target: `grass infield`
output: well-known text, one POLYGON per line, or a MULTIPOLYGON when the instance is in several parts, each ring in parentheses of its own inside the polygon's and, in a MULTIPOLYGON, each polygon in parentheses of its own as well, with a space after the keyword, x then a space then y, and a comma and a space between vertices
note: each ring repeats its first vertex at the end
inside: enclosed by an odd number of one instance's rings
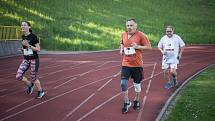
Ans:
POLYGON ((215 66, 212 66, 212 67, 204 71, 187 84, 185 87, 176 99, 176 101, 169 111, 169 113, 165 120, 166 121, 213 121, 215 118, 215 74, 214 76, 215 70, 215 66))

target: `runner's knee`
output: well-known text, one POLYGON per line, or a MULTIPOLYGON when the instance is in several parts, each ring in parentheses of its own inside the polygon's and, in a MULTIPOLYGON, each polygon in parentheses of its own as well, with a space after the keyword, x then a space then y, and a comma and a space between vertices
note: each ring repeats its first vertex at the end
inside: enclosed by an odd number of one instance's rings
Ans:
POLYGON ((171 71, 170 73, 173 77, 177 76, 177 75, 176 71, 171 71))
POLYGON ((127 89, 127 85, 128 79, 121 79, 121 85, 120 83, 122 91, 126 91, 127 89))
POLYGON ((21 81, 23 78, 22 74, 17 73, 16 76, 16 80, 21 81))
POLYGON ((169 75, 170 73, 171 72, 167 69, 165 70, 164 71, 164 75, 169 75))
POLYGON ((141 92, 141 83, 133 83, 135 91, 136 92, 141 92))

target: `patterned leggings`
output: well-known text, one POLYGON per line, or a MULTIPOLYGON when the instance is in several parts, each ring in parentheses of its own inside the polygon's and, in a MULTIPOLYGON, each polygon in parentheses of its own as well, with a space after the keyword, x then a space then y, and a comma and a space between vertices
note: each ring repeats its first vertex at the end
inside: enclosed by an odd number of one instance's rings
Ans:
POLYGON ((37 80, 38 76, 39 61, 39 59, 35 59, 29 60, 24 59, 20 65, 16 75, 16 79, 19 81, 23 79, 23 76, 25 73, 29 68, 30 66, 31 73, 30 71, 30 76, 31 82, 33 82, 37 80))

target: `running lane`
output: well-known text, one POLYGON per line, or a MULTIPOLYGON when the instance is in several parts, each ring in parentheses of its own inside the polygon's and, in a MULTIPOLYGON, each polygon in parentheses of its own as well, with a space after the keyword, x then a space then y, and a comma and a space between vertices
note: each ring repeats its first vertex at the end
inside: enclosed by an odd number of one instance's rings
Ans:
MULTIPOLYGON (((41 66, 40 67, 40 79, 47 95, 41 99, 34 99, 36 93, 35 89, 32 95, 25 95, 25 87, 19 82, 15 80, 16 71, 21 61, 22 56, 13 57, 2 59, 0 59, 1 64, 0 68, 0 121, 154 121, 167 100, 174 93, 174 88, 168 91, 164 88, 165 82, 163 78, 163 70, 161 70, 161 54, 156 48, 151 51, 144 51, 144 74, 145 78, 142 82, 142 91, 140 100, 141 106, 140 110, 136 112, 131 108, 127 114, 121 114, 121 108, 123 102, 119 82, 120 84, 120 74, 121 58, 118 51, 74 54, 58 54, 40 55, 41 66)), ((179 86, 188 78, 208 65, 215 64, 215 46, 190 46, 186 47, 181 61, 178 67, 178 74, 179 86)), ((130 99, 133 100, 134 94, 132 83, 130 80, 129 85, 129 91, 130 99)), ((28 76, 29 72, 25 74, 28 76)))

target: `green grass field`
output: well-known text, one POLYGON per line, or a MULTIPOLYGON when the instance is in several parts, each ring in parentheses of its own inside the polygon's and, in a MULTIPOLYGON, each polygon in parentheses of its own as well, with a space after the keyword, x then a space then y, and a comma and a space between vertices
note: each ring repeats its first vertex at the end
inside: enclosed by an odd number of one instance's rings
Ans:
POLYGON ((211 43, 215 43, 215 1, 213 0, 159 0, 135 0, 137 1, 129 0, 30 0, 0 0, 0 25, 7 25, 20 26, 20 22, 23 20, 27 20, 32 23, 34 32, 41 37, 41 44, 43 49, 54 50, 97 50, 114 49, 118 48, 120 35, 125 29, 125 20, 129 18, 137 18, 139 30, 144 31, 150 38, 152 45, 156 46, 164 31, 163 29, 165 25, 170 24, 174 26, 177 34, 181 36, 187 44, 211 43))
POLYGON ((213 66, 200 74, 193 80, 189 83, 181 93, 179 97, 176 102, 175 106, 172 108, 172 112, 168 115, 168 119, 164 121, 213 121, 215 118, 215 70, 215 66, 213 66))

